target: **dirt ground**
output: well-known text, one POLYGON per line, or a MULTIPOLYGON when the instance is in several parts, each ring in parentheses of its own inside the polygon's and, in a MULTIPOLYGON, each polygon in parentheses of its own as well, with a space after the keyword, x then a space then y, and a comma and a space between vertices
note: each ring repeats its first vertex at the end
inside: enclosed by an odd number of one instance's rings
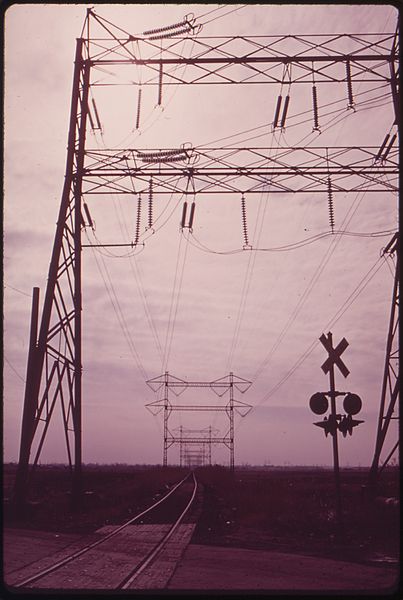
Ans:
MULTIPOLYGON (((396 581, 400 559, 400 531, 398 502, 400 489, 398 470, 387 473, 376 493, 369 496, 365 485, 368 474, 362 469, 342 472, 343 526, 342 530, 335 511, 334 482, 331 471, 312 469, 237 469, 233 475, 221 466, 197 470, 203 492, 199 508, 199 520, 191 542, 169 585, 184 589, 193 581, 199 581, 200 589, 210 589, 213 582, 218 590, 237 585, 242 589, 259 589, 285 589, 288 584, 295 590, 302 586, 307 589, 328 589, 346 589, 355 581, 355 589, 361 585, 368 591, 377 589, 382 581, 388 588, 396 581), (283 584, 276 576, 283 572, 283 584)), ((81 512, 73 514, 69 508, 69 482, 64 469, 46 467, 41 472, 25 518, 16 518, 6 500, 4 525, 12 532, 13 544, 31 546, 34 542, 38 556, 62 544, 79 543, 83 535, 94 535, 99 527, 121 523, 165 493, 171 483, 183 478, 184 470, 176 468, 159 468, 139 469, 134 467, 104 468, 87 469, 85 502, 81 512)), ((5 499, 9 496, 14 474, 10 468, 8 475, 5 499)), ((164 514, 159 514, 157 522, 166 522, 164 514)), ((5 537, 5 552, 9 543, 5 537)))

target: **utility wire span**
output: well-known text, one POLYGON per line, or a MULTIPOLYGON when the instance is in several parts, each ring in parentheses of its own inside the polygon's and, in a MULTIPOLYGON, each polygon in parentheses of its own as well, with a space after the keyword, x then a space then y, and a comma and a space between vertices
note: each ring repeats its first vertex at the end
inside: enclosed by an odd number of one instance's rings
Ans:
POLYGON ((11 369, 24 384, 26 381, 20 374, 8 359, 4 354, 4 359, 11 369))
POLYGON ((181 258, 181 249, 183 236, 180 236, 178 250, 176 266, 172 292, 166 338, 164 347, 162 368, 162 372, 164 372, 168 369, 168 365, 174 333, 179 305, 187 256, 189 244, 188 241, 189 235, 186 240, 184 254, 181 258))
POLYGON ((206 253, 226 256, 248 252, 269 252, 273 253, 282 252, 287 252, 302 248, 325 238, 337 235, 362 238, 374 238, 387 237, 394 233, 394 229, 374 232, 354 232, 338 230, 323 232, 297 242, 275 247, 260 248, 252 247, 246 249, 244 248, 236 248, 231 250, 223 251, 214 250, 208 247, 197 238, 193 233, 190 242, 197 249, 206 253))
MULTIPOLYGON (((383 265, 382 257, 379 257, 369 270, 364 276, 342 305, 336 312, 334 316, 326 323, 322 329, 322 331, 328 330, 335 325, 365 289, 372 280, 383 265)), ((260 406, 273 396, 300 367, 310 355, 320 342, 316 338, 301 355, 294 364, 276 384, 262 397, 258 403, 254 405, 254 408, 260 406)))
MULTIPOLYGON (((206 146, 213 145, 226 140, 230 140, 236 137, 264 129, 268 129, 272 127, 272 122, 267 122, 249 129, 240 131, 236 133, 206 142, 201 145, 206 146)), ((355 114, 350 111, 347 111, 344 105, 346 99, 341 99, 322 104, 318 107, 321 111, 326 108, 330 107, 334 105, 343 103, 343 107, 337 109, 323 114, 322 116, 328 116, 335 113, 346 113, 346 115, 355 114)), ((311 109, 302 111, 293 115, 289 115, 287 119, 287 129, 298 126, 311 121, 311 116, 307 119, 301 120, 296 123, 289 124, 292 120, 305 115, 311 115, 311 109)), ((366 103, 391 97, 389 93, 385 93, 372 99, 365 100, 361 103, 356 103, 356 114, 359 113, 358 108, 365 105, 366 103)), ((376 90, 387 88, 387 84, 378 86, 357 94, 356 97, 364 95, 376 90)), ((263 132, 263 134, 241 140, 237 143, 255 139, 263 135, 267 135, 270 131, 263 132)), ((304 139, 312 135, 312 130, 304 139)))
MULTIPOLYGON (((247 4, 245 5, 241 5, 223 14, 221 14, 212 19, 208 21, 202 22, 202 25, 206 25, 226 16, 241 9, 246 7, 250 5, 247 4)), ((205 16, 211 13, 205 13, 204 17, 205 16)), ((221 6, 223 7, 218 7, 221 8, 225 8, 225 6, 221 6)), ((200 19, 203 17, 198 17, 196 18, 200 19)), ((213 12, 215 11, 210 11, 213 12)))
MULTIPOLYGON (((338 235, 332 239, 330 244, 302 294, 283 328, 273 344, 268 354, 256 371, 252 379, 254 382, 261 375, 263 371, 268 365, 273 355, 287 334, 291 326, 294 322, 308 298, 328 262, 335 251, 337 246, 341 239, 342 235, 338 235)), ((356 207, 352 215, 349 218, 349 214, 355 204, 359 203, 359 195, 357 195, 344 220, 342 226, 346 223, 347 226, 358 207, 356 207)))
POLYGON ((3 288, 8 288, 13 290, 25 296, 30 297, 31 297, 31 295, 10 285, 11 284, 5 284, 4 283, 3 288))
POLYGON ((92 249, 95 262, 104 284, 120 327, 126 340, 127 344, 141 375, 143 380, 147 380, 148 376, 144 368, 135 344, 133 340, 118 298, 111 278, 103 257, 101 255, 101 260, 104 272, 102 270, 100 262, 99 262, 94 249, 92 249))

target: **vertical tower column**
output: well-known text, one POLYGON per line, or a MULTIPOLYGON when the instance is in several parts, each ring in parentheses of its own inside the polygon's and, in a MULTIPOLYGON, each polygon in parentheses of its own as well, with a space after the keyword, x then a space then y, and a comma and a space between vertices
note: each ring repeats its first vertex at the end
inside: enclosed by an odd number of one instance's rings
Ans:
POLYGON ((169 373, 165 371, 164 380, 164 435, 163 458, 163 466, 166 467, 168 458, 168 419, 169 415, 168 404, 169 400, 168 399, 168 389, 169 373))
POLYGON ((25 418, 21 442, 23 451, 20 455, 14 494, 15 505, 21 505, 26 501, 29 466, 34 444, 36 448, 31 468, 36 466, 39 459, 56 402, 61 402, 65 441, 69 463, 73 475, 72 490, 72 505, 78 507, 81 487, 81 467, 82 457, 81 434, 81 378, 82 370, 81 337, 81 204, 90 75, 90 61, 84 59, 84 39, 79 38, 76 44, 76 49, 65 177, 47 283, 37 346, 30 358, 34 355, 35 368, 28 369, 24 405, 25 418), (73 459, 70 439, 73 432, 73 459))
POLYGON ((229 412, 230 426, 230 470, 234 472, 234 391, 233 372, 230 372, 229 376, 230 388, 229 412))
POLYGON ((369 483, 372 488, 375 488, 379 474, 382 469, 387 463, 398 446, 398 441, 393 447, 387 458, 381 468, 379 466, 380 459, 389 427, 390 423, 393 418, 394 409, 399 395, 399 374, 398 370, 399 348, 398 336, 399 314, 398 308, 399 304, 399 268, 400 258, 399 237, 396 233, 385 249, 383 254, 390 253, 388 254, 396 253, 396 262, 391 307, 387 340, 386 345, 385 361, 377 428, 375 447, 373 459, 370 470, 369 479, 369 483))

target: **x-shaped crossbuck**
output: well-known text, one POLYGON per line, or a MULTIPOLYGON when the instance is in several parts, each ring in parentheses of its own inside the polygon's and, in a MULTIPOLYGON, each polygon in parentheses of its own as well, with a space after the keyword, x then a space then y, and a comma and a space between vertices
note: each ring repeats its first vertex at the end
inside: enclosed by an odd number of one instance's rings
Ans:
POLYGON ((323 333, 319 339, 329 354, 328 358, 326 360, 321 367, 325 374, 327 374, 334 363, 337 366, 345 378, 349 375, 349 370, 344 363, 340 357, 349 344, 345 338, 342 339, 336 348, 333 348, 332 343, 331 335, 328 337, 323 333))

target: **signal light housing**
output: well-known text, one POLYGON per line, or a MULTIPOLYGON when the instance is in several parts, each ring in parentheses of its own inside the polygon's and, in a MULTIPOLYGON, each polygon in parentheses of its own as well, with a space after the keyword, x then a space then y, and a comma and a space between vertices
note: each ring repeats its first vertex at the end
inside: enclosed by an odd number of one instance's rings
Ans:
POLYGON ((312 411, 316 414, 320 415, 325 413, 328 409, 329 404, 326 395, 318 392, 312 395, 309 402, 310 407, 312 411))
POLYGON ((359 413, 362 407, 362 403, 361 399, 358 395, 351 393, 347 393, 343 401, 343 405, 345 412, 349 415, 354 415, 359 413))

